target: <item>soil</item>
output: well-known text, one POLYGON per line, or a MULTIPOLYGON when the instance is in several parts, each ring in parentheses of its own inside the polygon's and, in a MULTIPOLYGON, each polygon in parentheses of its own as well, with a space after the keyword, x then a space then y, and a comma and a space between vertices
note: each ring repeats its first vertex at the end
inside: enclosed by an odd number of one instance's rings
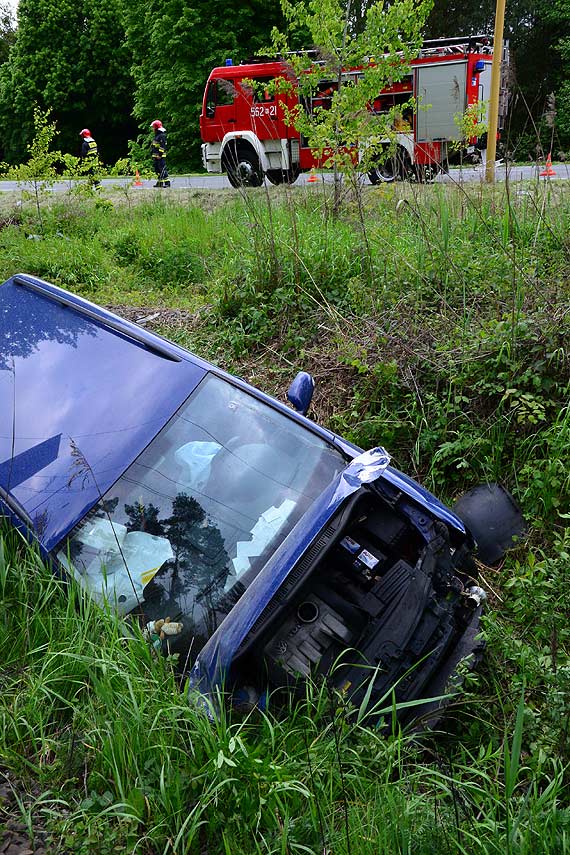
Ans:
POLYGON ((158 328, 168 327, 173 328, 188 328, 194 326, 212 307, 206 304, 195 311, 177 308, 162 308, 155 306, 145 307, 119 304, 106 306, 108 310, 127 320, 154 331, 158 328))
POLYGON ((35 816, 32 807, 34 800, 40 794, 28 793, 23 786, 8 769, 0 765, 0 855, 47 855, 52 850, 48 841, 48 836, 41 818, 35 816))

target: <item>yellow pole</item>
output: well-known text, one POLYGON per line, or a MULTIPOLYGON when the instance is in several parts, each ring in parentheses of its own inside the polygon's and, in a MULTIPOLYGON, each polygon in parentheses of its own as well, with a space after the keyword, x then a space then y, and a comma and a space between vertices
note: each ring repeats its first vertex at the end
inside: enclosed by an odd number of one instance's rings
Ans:
POLYGON ((503 45, 503 37, 506 0, 497 0, 495 21, 491 83, 491 95, 489 109, 489 121, 487 145, 486 171, 485 175, 487 183, 495 183, 496 142, 498 127, 498 119, 499 99, 503 45))

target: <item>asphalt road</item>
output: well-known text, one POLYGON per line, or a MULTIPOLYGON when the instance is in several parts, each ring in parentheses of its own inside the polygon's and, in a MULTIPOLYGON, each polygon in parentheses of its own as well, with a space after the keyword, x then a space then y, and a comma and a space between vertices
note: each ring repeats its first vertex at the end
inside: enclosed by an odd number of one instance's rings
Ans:
MULTIPOLYGON (((540 177, 540 171, 544 168, 533 165, 506 167, 500 164, 496 170, 496 180, 504 181, 507 173, 511 181, 516 181, 533 179, 541 181, 550 180, 568 180, 570 176, 570 164, 554 164, 554 170, 556 174, 550 178, 540 177)), ((189 177, 171 177, 171 190, 188 189, 229 189, 230 185, 225 175, 201 175, 189 177)), ((436 183, 473 183, 484 181, 484 167, 480 165, 461 169, 457 168, 450 169, 450 173, 437 176, 436 183)), ((9 181, 0 181, 0 192, 13 192, 25 189, 33 189, 24 182, 9 181)), ((104 187, 115 187, 133 185, 133 178, 105 178, 101 180, 104 187)), ((58 181, 51 188, 52 193, 68 192, 73 183, 69 181, 58 181)), ((318 175, 318 181, 313 186, 323 181, 329 184, 333 179, 332 173, 318 175)), ((309 173, 299 175, 296 185, 308 184, 309 173)), ((143 187, 134 189, 152 189, 154 184, 154 179, 142 180, 143 187)), ((155 192, 170 192, 167 190, 155 192)))

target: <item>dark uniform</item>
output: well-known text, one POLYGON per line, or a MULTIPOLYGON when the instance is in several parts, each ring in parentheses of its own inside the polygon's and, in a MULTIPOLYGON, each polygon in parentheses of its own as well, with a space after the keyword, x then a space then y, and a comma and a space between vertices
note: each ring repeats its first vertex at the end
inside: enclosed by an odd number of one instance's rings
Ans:
POLYGON ((98 156, 98 152, 97 145, 96 141, 91 137, 84 137, 82 142, 81 149, 81 159, 93 159, 93 162, 95 162, 98 156))
POLYGON ((92 136, 83 134, 80 157, 86 162, 88 169, 87 167, 86 173, 91 176, 93 186, 100 186, 100 181, 96 180, 94 176, 95 176, 98 164, 98 150, 96 142, 92 136))
POLYGON ((165 129, 161 127, 156 127, 154 137, 151 143, 151 153, 153 161, 153 165, 157 176, 157 181, 154 187, 170 187, 170 182, 166 165, 167 142, 167 138, 165 129))

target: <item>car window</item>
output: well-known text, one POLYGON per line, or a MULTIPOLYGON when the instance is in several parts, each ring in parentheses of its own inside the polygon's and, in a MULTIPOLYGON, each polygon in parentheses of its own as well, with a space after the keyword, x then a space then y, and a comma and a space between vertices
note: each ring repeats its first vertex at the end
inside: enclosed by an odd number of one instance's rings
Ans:
POLYGON ((177 617, 192 634, 197 651, 227 610, 228 602, 235 601, 308 507, 346 463, 338 451, 302 425, 215 375, 208 374, 173 418, 57 550, 58 560, 99 599, 111 601, 123 614, 140 606, 145 618, 177 617))

